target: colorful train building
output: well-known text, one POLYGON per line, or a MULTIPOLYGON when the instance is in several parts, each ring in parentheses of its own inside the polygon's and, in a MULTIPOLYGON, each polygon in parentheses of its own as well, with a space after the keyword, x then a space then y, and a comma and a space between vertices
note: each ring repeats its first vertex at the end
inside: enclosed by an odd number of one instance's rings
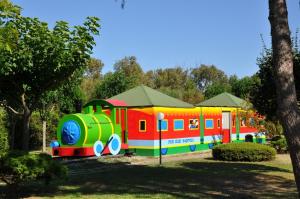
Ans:
POLYGON ((201 103, 195 106, 182 101, 159 92, 146 86, 139 86, 106 100, 95 100, 88 103, 84 106, 84 113, 73 114, 64 116, 59 123, 57 133, 58 140, 53 145, 53 155, 62 156, 99 156, 105 154, 116 154, 126 152, 133 152, 138 155, 147 156, 159 156, 159 135, 161 129, 161 153, 165 155, 198 151, 208 149, 214 145, 219 143, 240 142, 244 141, 263 142, 265 141, 264 135, 260 133, 257 127, 257 119, 261 119, 258 115, 251 111, 245 109, 247 102, 228 93, 224 93, 201 103), (164 117, 160 125, 157 117, 158 113, 163 113, 164 117))

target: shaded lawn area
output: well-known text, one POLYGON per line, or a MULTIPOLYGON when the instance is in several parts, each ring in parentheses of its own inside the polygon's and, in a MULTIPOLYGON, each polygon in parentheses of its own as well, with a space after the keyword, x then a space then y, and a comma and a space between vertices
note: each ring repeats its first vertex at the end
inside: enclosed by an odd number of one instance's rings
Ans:
POLYGON ((153 165, 133 165, 125 161, 113 160, 87 160, 83 162, 68 164, 69 170, 69 175, 67 180, 55 181, 47 186, 41 183, 32 183, 24 185, 12 190, 4 186, 0 186, 1 197, 8 198, 26 197, 69 198, 145 198, 222 198, 226 197, 237 198, 297 198, 296 188, 293 176, 292 169, 288 155, 280 155, 274 161, 258 163, 224 162, 207 159, 194 158, 189 160, 170 162, 166 162, 163 166, 153 165))

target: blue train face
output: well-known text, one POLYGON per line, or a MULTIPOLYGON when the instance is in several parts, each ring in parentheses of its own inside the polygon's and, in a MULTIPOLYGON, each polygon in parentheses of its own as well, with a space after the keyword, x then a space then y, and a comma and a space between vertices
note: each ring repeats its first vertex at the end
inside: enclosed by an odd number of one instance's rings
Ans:
POLYGON ((80 126, 76 121, 72 120, 68 120, 63 124, 62 131, 62 143, 68 145, 73 145, 77 143, 80 138, 81 134, 81 131, 80 126))

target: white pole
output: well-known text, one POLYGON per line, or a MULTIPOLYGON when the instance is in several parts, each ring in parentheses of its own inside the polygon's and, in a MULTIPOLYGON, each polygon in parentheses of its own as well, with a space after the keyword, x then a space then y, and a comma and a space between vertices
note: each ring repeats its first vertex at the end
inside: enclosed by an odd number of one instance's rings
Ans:
POLYGON ((42 151, 45 152, 46 152, 46 121, 43 121, 43 146, 42 151))

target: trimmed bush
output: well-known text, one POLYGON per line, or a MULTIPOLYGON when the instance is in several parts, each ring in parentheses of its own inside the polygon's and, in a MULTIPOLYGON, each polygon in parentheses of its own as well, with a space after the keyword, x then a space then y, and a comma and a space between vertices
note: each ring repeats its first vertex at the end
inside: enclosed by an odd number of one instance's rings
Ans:
POLYGON ((273 148, 269 146, 261 144, 244 142, 242 143, 233 143, 218 145, 213 148, 212 152, 214 159, 220 160, 231 161, 261 161, 270 160, 274 159, 276 154, 276 150, 273 148))
POLYGON ((66 177, 67 171, 67 167, 62 165, 57 162, 53 160, 51 156, 47 154, 27 154, 23 152, 16 151, 14 152, 10 152, 8 153, 0 159, 0 178, 8 184, 18 184, 24 182, 32 181, 37 179, 41 179, 45 180, 46 185, 54 178, 62 178, 66 177))

